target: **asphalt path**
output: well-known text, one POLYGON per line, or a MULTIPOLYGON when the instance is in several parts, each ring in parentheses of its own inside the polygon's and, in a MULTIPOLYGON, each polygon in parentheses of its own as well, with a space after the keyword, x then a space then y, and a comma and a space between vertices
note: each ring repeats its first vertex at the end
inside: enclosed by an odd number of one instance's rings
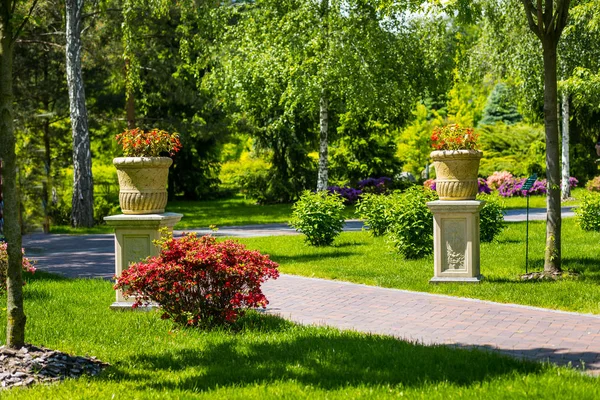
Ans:
MULTIPOLYGON (((114 234, 67 235, 63 234, 49 234, 36 233, 23 236, 23 245, 29 257, 36 260, 36 267, 42 270, 75 278, 96 278, 109 279, 113 277, 115 269, 114 262, 114 234)), ((216 232, 207 229, 193 229, 175 232, 176 237, 186 232, 196 232, 200 235, 211 234, 220 237, 250 237, 284 235, 294 235, 298 233, 286 224, 265 224, 261 225, 234 226, 222 227, 216 232)), ((505 221, 525 221, 528 213, 523 209, 508 210, 505 216, 505 221)), ((343 231, 361 231, 364 226, 361 220, 348 220, 343 231)), ((529 209, 529 220, 544 220, 546 216, 545 209, 529 209)), ((571 207, 562 207, 562 217, 570 217, 574 215, 571 207)))

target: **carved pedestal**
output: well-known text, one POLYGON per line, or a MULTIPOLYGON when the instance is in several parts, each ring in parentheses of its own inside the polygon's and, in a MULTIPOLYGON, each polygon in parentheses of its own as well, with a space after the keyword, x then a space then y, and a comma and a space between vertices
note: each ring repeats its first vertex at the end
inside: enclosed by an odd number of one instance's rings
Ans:
MULTIPOLYGON (((160 234, 159 230, 166 227, 168 230, 172 231, 175 224, 180 221, 183 215, 175 213, 163 213, 161 214, 129 215, 124 214, 105 217, 106 224, 115 228, 115 275, 120 276, 121 272, 129 267, 131 263, 139 262, 149 256, 153 256, 158 255, 159 250, 152 242, 160 238, 160 234)), ((122 295, 121 291, 117 289, 116 298, 116 302, 111 305, 111 308, 116 309, 131 308, 134 300, 130 298, 126 300, 122 295)))
POLYGON ((481 280, 480 268, 479 212, 484 202, 474 200, 460 201, 438 201, 426 203, 434 216, 434 276, 429 283, 454 282, 462 282, 477 283, 481 280))

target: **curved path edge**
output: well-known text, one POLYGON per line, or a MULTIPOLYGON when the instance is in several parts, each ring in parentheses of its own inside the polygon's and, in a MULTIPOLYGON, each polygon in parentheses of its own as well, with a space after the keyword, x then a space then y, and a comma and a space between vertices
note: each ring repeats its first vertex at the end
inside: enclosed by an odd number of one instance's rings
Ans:
POLYGON ((303 324, 313 324, 387 335, 427 345, 437 344, 490 350, 516 357, 539 361, 547 361, 561 365, 570 365, 584 370, 591 375, 598 375, 600 371, 600 316, 553 310, 473 299, 377 287, 282 274, 278 280, 264 283, 264 291, 270 302, 266 312, 303 324))

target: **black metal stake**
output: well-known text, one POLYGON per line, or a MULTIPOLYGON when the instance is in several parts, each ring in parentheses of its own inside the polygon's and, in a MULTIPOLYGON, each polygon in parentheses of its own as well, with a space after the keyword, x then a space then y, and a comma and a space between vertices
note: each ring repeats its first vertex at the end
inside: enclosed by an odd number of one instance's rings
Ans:
POLYGON ((527 202, 526 221, 526 274, 528 274, 528 233, 529 213, 529 194, 527 194, 527 202))
POLYGON ((537 174, 535 173, 530 176, 530 177, 526 179, 521 188, 521 189, 526 191, 527 202, 526 219, 526 274, 528 274, 528 236, 529 214, 529 199, 530 195, 529 191, 532 187, 537 178, 537 174))

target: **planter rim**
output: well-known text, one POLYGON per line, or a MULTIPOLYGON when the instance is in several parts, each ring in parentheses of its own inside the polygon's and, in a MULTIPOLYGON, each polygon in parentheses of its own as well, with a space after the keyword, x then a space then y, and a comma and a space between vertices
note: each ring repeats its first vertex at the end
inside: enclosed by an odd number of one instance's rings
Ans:
POLYGON ((170 157, 118 157, 113 159, 113 165, 117 166, 128 166, 151 167, 168 167, 172 165, 173 161, 170 157))
POLYGON ((438 159, 467 159, 465 158, 471 159, 475 158, 479 159, 483 157, 483 152, 480 150, 468 150, 465 149, 461 150, 436 150, 431 152, 429 156, 435 160, 438 159))

